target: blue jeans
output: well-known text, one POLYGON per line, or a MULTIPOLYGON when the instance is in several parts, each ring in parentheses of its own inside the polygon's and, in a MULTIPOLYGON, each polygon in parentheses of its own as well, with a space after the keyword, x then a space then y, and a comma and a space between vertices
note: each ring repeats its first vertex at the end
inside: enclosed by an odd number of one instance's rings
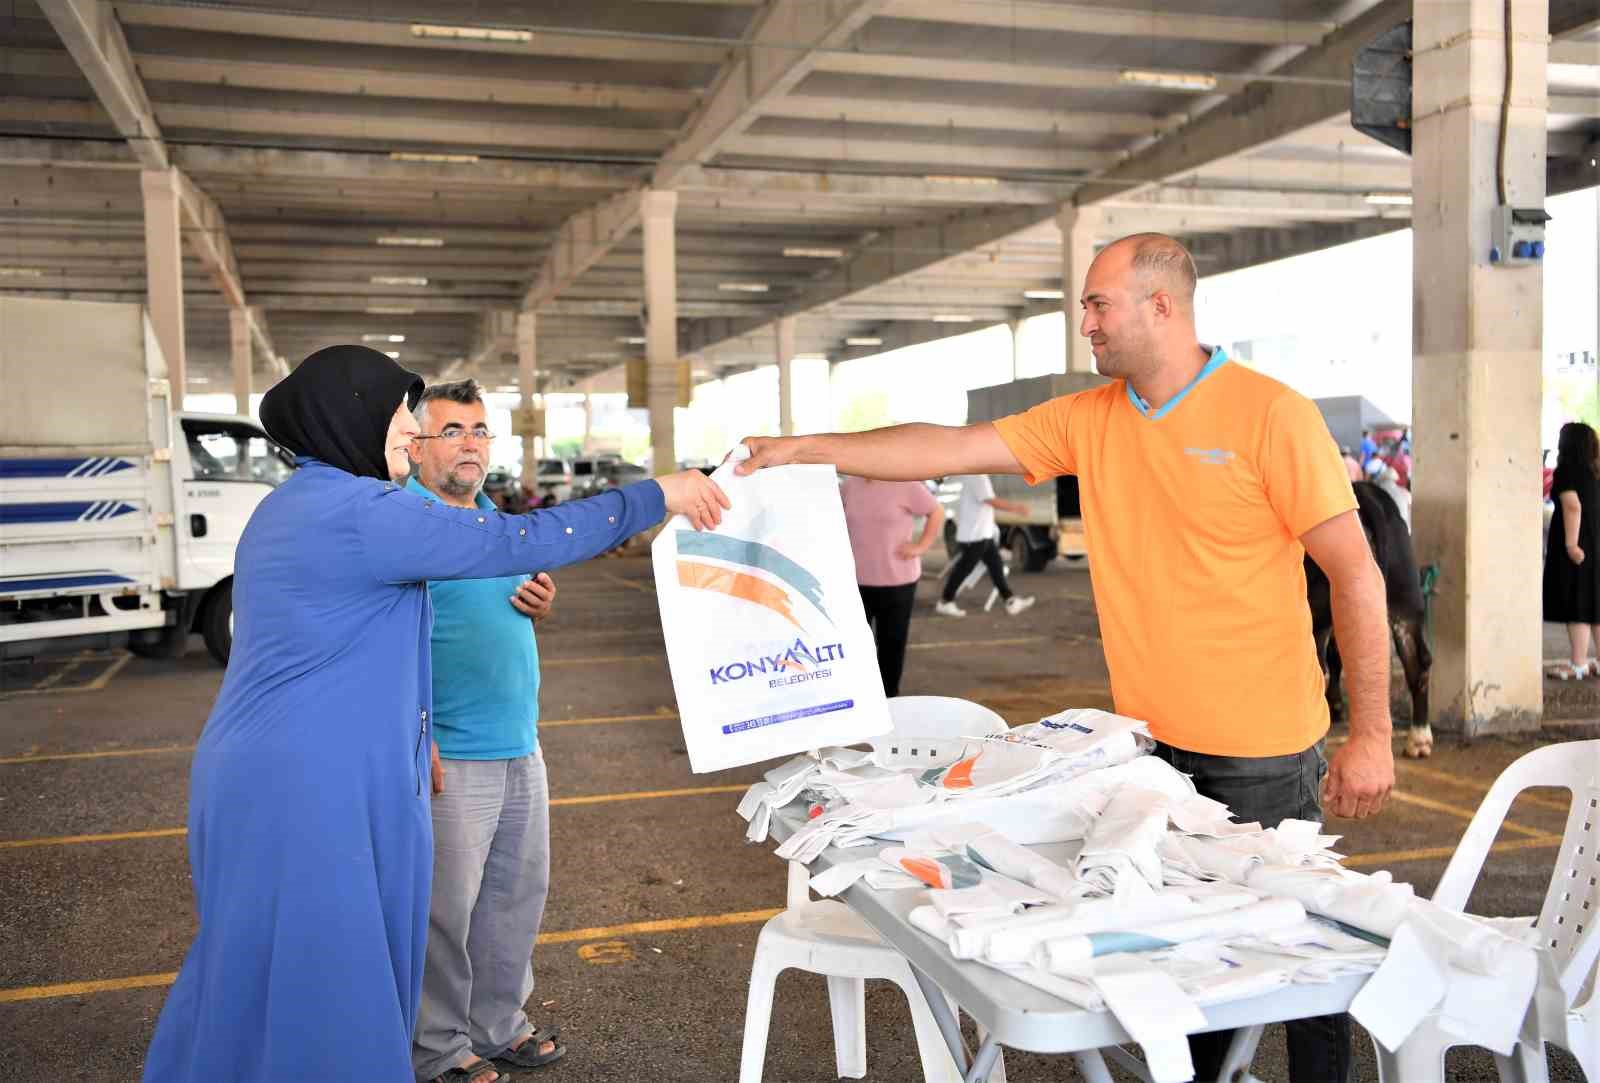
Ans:
MULTIPOLYGON (((1191 776, 1200 794, 1228 805, 1236 820, 1274 827, 1283 819, 1321 820, 1320 789, 1327 767, 1320 742, 1298 754, 1258 758, 1218 756, 1198 753, 1159 744, 1154 753, 1183 773, 1191 776)), ((1349 1015, 1337 1014, 1293 1021, 1286 1024, 1289 1078, 1296 1083, 1347 1083, 1353 1067, 1349 1015)), ((1190 1046, 1198 1081, 1215 1079, 1232 1037, 1232 1031, 1220 1031, 1190 1036, 1190 1046)))
POLYGON ((543 754, 537 748, 532 754, 514 759, 480 761, 444 759, 444 792, 433 796, 434 870, 424 981, 413 1048, 413 1066, 418 1080, 432 1079, 474 1054, 488 1059, 507 1049, 533 1030, 523 1008, 535 985, 530 960, 544 911, 549 879, 548 792, 543 754))

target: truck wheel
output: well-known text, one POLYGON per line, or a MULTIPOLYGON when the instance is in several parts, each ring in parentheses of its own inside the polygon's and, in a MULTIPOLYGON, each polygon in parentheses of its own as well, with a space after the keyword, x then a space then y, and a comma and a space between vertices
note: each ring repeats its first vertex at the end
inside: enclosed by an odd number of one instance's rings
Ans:
POLYGON ((1015 529, 1011 532, 1010 543, 1010 552, 1015 566, 1028 573, 1042 572, 1048 564, 1052 554, 1050 550, 1036 547, 1028 536, 1027 529, 1015 529))
POLYGON ((232 579, 228 578, 213 588, 205 604, 201 618, 201 631, 209 652, 218 663, 226 667, 230 656, 233 633, 232 579))

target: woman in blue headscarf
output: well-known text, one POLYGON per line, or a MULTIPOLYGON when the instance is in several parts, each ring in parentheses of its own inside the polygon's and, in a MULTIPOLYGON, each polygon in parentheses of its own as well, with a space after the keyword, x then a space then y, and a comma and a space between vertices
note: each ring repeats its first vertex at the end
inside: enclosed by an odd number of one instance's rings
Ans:
POLYGON ((405 491, 406 445, 419 430, 410 412, 424 384, 385 355, 361 346, 334 346, 315 353, 264 396, 260 415, 269 435, 302 458, 296 474, 261 503, 243 534, 236 557, 233 651, 220 692, 197 746, 191 772, 188 846, 200 928, 161 1014, 143 1074, 146 1082, 253 1083, 412 1079, 410 1044, 422 979, 432 869, 429 803, 431 610, 425 581, 547 571, 600 554, 673 512, 687 514, 697 527, 715 525, 727 498, 702 473, 693 470, 523 516, 460 509, 405 491))

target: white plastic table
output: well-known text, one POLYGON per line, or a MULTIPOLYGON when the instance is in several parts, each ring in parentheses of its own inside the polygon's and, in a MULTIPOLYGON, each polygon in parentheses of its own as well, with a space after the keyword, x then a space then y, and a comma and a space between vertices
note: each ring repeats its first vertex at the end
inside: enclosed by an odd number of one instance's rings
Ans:
MULTIPOLYGON (((876 891, 860 880, 838 896, 906 958, 968 1083, 985 1083, 1002 1048, 1049 1054, 1087 1054, 1133 1040, 1111 1013, 1082 1009, 982 963, 955 960, 944 943, 909 924, 908 915, 924 896, 920 890, 876 891), (946 995, 983 1027, 988 1037, 970 1063, 956 1017, 949 1007, 946 995)), ((1349 976, 1326 984, 1292 984, 1258 996, 1204 1007, 1205 1031, 1232 1029, 1345 1012, 1369 975, 1349 976)), ((830 846, 808 867, 813 876, 843 861, 858 860, 877 852, 872 846, 843 849, 830 846)), ((773 814, 771 833, 782 842, 804 823, 804 810, 798 802, 773 814)), ((1074 1057, 1089 1083, 1112 1083, 1099 1056, 1074 1057)), ((1034 846, 1043 855, 1059 862, 1071 858, 1080 843, 1034 846)))

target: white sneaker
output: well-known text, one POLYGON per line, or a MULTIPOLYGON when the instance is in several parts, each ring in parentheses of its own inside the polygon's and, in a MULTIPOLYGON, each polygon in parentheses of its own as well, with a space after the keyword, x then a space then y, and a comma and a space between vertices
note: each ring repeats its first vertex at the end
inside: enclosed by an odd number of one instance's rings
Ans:
POLYGON ((1007 613, 1014 616, 1024 611, 1034 605, 1036 599, 1032 596, 1025 597, 1014 596, 1006 601, 1006 609, 1007 613))
POLYGON ((966 611, 958 606, 955 602, 939 601, 935 607, 935 612, 938 614, 951 617, 965 617, 966 611))

